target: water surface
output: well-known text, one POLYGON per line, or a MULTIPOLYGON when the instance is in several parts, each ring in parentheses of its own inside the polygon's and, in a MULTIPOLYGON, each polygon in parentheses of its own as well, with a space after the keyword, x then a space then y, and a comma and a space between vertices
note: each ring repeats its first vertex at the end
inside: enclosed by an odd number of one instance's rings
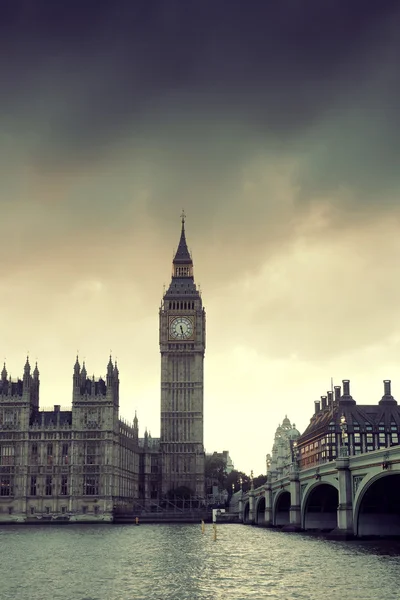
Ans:
POLYGON ((0 600, 121 600, 138 599, 189 600, 302 599, 313 600, 332 599, 375 600, 379 598, 399 600, 400 544, 388 542, 338 542, 306 536, 237 525, 218 525, 217 541, 213 540, 212 525, 207 525, 203 535, 200 525, 107 525, 25 526, 0 527, 0 600))

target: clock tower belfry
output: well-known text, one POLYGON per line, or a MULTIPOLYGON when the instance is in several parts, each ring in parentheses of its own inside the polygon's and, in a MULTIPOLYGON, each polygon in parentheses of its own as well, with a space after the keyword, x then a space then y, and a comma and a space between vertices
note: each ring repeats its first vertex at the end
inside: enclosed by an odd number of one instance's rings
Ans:
POLYGON ((160 446, 162 461, 162 494, 172 496, 184 492, 202 499, 205 491, 203 430, 203 382, 205 343, 205 314, 200 294, 194 281, 192 259, 187 246, 185 232, 185 216, 183 212, 181 235, 177 251, 173 260, 172 280, 163 297, 160 310, 161 393, 161 431, 160 446))

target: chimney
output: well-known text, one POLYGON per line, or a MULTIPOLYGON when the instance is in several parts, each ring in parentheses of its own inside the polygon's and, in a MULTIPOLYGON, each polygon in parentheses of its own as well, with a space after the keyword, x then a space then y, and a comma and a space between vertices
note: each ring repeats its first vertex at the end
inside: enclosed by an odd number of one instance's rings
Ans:
POLYGON ((313 414, 317 415, 320 411, 320 401, 315 401, 315 413, 313 414))
POLYGON ((324 410, 327 408, 327 397, 325 396, 321 396, 321 409, 324 410))
POLYGON ((343 386, 343 393, 341 397, 340 398, 339 404, 342 405, 355 405, 356 403, 354 399, 352 397, 350 393, 350 380, 342 380, 343 386))
POLYGON ((328 402, 328 406, 331 407, 332 407, 333 403, 333 396, 332 391, 328 391, 327 394, 328 402))
POLYGON ((60 412, 60 410, 61 406, 59 405, 54 405, 54 412, 56 413, 60 412))
POLYGON ((381 405, 389 405, 389 404, 393 405, 397 405, 396 401, 393 397, 391 393, 391 380, 384 380, 384 394, 382 398, 379 403, 381 405))
POLYGON ((336 405, 338 405, 341 395, 341 386, 334 386, 334 401, 336 405))
POLYGON ((343 396, 349 396, 350 394, 350 380, 342 380, 343 386, 343 396))

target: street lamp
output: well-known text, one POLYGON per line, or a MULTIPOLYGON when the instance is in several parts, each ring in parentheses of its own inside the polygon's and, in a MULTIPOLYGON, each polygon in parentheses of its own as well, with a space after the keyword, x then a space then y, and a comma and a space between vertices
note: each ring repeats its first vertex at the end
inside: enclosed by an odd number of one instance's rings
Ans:
POLYGON ((298 446, 297 441, 294 441, 292 447, 292 462, 296 464, 297 465, 298 458, 299 454, 299 450, 298 446))
POLYGON ((340 456, 348 456, 348 449, 346 445, 346 441, 348 436, 347 431, 347 424, 346 419, 344 414, 343 413, 340 419, 341 439, 340 456))
POLYGON ((271 456, 272 455, 268 454, 266 456, 266 476, 267 474, 268 476, 271 465, 271 456))

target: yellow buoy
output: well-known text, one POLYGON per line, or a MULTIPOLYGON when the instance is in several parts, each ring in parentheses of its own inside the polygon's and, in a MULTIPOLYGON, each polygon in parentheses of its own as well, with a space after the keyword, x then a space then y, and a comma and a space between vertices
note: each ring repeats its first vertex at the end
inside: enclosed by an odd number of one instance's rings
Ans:
POLYGON ((201 522, 201 530, 204 535, 205 530, 205 526, 204 521, 203 519, 201 522))

